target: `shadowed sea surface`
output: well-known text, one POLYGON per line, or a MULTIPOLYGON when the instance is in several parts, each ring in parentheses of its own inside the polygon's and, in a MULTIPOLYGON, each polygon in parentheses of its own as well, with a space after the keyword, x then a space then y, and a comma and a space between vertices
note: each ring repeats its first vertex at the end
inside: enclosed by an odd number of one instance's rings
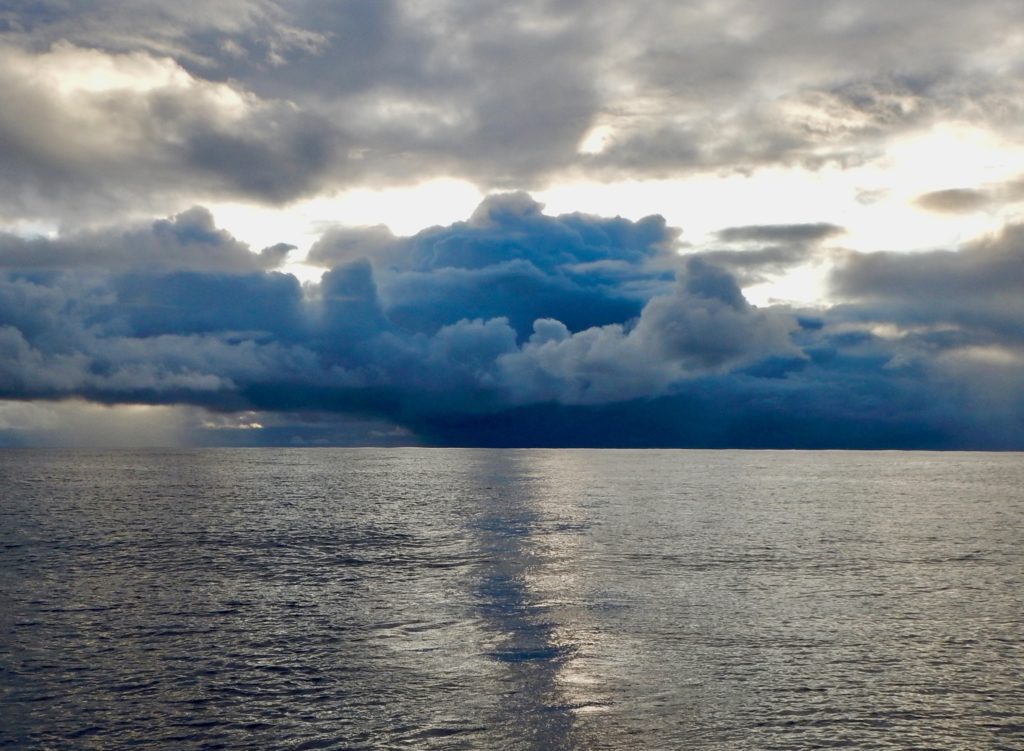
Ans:
POLYGON ((671 451, 241 449, 119 452, 9 450, 0 452, 0 747, 34 749, 626 749, 1024 749, 1024 456, 1017 454, 671 451))

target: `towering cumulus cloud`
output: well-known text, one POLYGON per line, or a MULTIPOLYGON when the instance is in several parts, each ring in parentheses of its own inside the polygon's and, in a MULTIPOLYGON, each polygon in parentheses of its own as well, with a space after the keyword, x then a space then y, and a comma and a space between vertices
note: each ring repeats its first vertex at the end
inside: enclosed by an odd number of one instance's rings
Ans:
MULTIPOLYGON (((750 305, 729 266, 748 271, 758 263, 757 249, 678 254, 678 232, 655 215, 636 222, 578 214, 549 216, 525 193, 490 196, 467 221, 398 238, 382 227, 336 229, 326 233, 310 252, 310 261, 326 268, 319 283, 303 286, 292 276, 271 270, 290 249, 274 245, 256 254, 216 226, 199 207, 150 224, 31 240, 0 236, 0 384, 0 397, 9 400, 78 398, 106 404, 193 405, 214 414, 254 413, 292 422, 297 436, 310 421, 356 416, 399 427, 410 440, 449 444, 530 445, 884 446, 1019 445, 1022 441, 1019 365, 1021 346, 1017 298, 1021 244, 1016 230, 960 254, 920 256, 852 255, 836 269, 832 285, 845 302, 817 312, 750 305)), ((828 226, 734 228, 728 235, 807 253, 810 244, 839 230, 828 226)), ((778 263, 778 250, 765 254, 766 263, 778 263)))

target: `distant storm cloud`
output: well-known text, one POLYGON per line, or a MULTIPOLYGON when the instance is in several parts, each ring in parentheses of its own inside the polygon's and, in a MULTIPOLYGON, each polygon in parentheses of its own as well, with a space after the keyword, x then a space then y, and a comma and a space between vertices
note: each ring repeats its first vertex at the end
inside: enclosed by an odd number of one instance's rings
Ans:
MULTIPOLYGON (((284 250, 273 246, 258 255, 215 226, 202 208, 132 228, 36 241, 40 262, 0 274, 0 400, 82 400, 104 404, 190 405, 226 415, 298 416, 342 415, 400 429, 381 433, 429 443, 511 445, 607 445, 1007 447, 1024 445, 1019 368, 1021 353, 1021 244, 1017 228, 959 254, 848 255, 832 279, 842 303, 827 309, 759 308, 746 301, 734 271, 705 254, 678 255, 678 232, 657 215, 636 221, 579 214, 551 216, 525 193, 490 196, 468 220, 401 238, 378 228, 327 231, 313 257, 328 268, 319 284, 302 286, 294 277, 269 269, 284 250), (125 246, 138 247, 140 263, 127 263, 125 246), (75 254, 91 259, 87 274, 75 254)), ((759 230, 754 240, 774 235, 829 237, 833 230, 759 230)))
POLYGON ((530 333, 534 320, 551 317, 563 322, 573 331, 635 318, 653 293, 670 289, 679 260, 673 252, 679 232, 654 215, 635 222, 576 214, 550 217, 526 194, 514 193, 485 201, 468 221, 425 230, 410 238, 397 238, 381 228, 331 230, 311 249, 310 261, 327 265, 344 264, 361 257, 372 259, 383 302, 392 320, 407 328, 427 332, 466 318, 505 317, 521 339, 530 333))

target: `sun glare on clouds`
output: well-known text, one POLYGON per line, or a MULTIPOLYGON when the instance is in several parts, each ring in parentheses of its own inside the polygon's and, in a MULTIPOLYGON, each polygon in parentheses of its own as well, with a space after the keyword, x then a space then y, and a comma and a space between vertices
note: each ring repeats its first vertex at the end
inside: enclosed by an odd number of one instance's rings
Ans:
MULTIPOLYGON (((656 212, 683 230, 684 250, 715 248, 719 243, 715 233, 732 226, 829 222, 843 227, 846 233, 833 241, 844 248, 865 252, 886 250, 913 251, 954 247, 996 230, 1017 210, 1013 206, 956 214, 927 211, 914 203, 921 194, 942 189, 982 186, 1011 179, 1024 172, 1024 149, 978 129, 946 125, 895 141, 879 159, 853 169, 832 165, 815 170, 798 167, 761 169, 749 174, 703 173, 669 180, 587 181, 556 181, 532 194, 553 214, 579 212, 638 219, 656 212)), ((321 271, 301 264, 306 251, 328 227, 384 225, 397 235, 411 235, 425 228, 466 220, 485 193, 466 180, 438 179, 412 186, 384 189, 359 188, 332 196, 308 199, 283 208, 270 209, 242 203, 217 203, 210 205, 219 224, 255 249, 277 242, 288 242, 298 247, 285 269, 304 279, 318 278, 321 271)), ((747 288, 748 295, 758 304, 780 301, 811 303, 823 300, 827 264, 820 260, 813 265, 798 267, 772 281, 747 288)), ((599 149, 605 134, 596 129, 580 148, 599 149)))

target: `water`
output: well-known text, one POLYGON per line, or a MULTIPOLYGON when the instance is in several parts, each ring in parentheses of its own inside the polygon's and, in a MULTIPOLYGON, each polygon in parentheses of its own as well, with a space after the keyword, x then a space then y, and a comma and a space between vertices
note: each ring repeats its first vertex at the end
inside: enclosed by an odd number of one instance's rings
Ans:
POLYGON ((1 452, 0 476, 0 746, 7 748, 326 749, 761 749, 860 748, 1023 749, 1024 730, 1024 456, 1005 454, 610 451, 256 450, 163 452, 1 452))

